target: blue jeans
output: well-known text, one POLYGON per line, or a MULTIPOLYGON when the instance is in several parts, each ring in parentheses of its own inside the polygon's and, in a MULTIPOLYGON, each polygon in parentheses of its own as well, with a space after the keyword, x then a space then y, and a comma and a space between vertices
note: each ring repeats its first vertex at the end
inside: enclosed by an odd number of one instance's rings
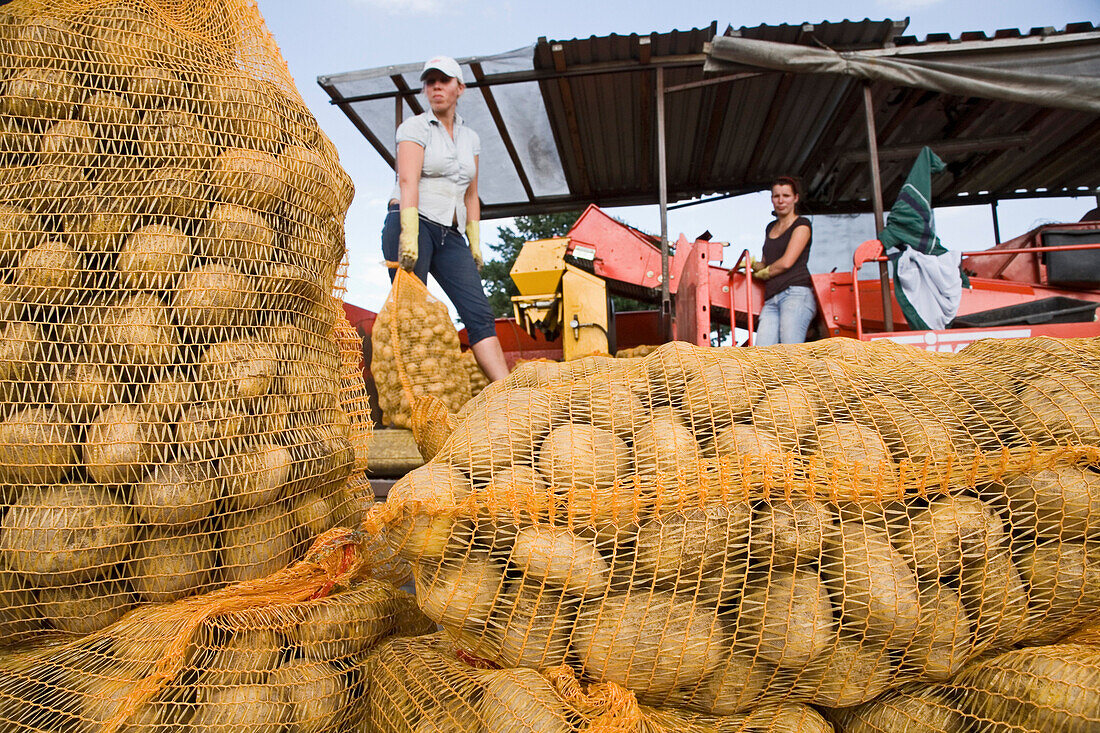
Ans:
POLYGON ((755 339, 755 346, 767 346, 777 344, 796 344, 805 342, 807 331, 817 312, 817 308, 813 288, 804 286, 790 286, 764 302, 758 321, 755 339))
MULTIPOLYGON (((495 318, 484 291, 481 278, 467 243, 455 227, 444 226, 420 216, 418 256, 413 272, 426 285, 429 272, 435 278, 454 305, 468 332, 470 345, 496 335, 495 318)), ((397 208, 391 206, 386 216, 382 233, 382 248, 385 259, 390 262, 397 262, 400 232, 400 217, 397 208)), ((390 270, 391 281, 397 272, 390 270)))

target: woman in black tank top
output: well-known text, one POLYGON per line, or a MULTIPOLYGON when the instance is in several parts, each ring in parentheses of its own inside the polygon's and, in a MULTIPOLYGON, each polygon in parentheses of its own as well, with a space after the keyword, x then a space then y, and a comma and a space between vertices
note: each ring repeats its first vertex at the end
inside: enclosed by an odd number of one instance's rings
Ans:
POLYGON ((797 179, 781 176, 773 183, 771 199, 777 220, 768 225, 763 248, 763 261, 753 263, 754 277, 765 281, 765 301, 758 321, 755 345, 762 346, 780 343, 803 343, 807 330, 817 312, 811 277, 807 266, 812 240, 812 227, 808 218, 797 215, 796 208, 800 197, 797 179))

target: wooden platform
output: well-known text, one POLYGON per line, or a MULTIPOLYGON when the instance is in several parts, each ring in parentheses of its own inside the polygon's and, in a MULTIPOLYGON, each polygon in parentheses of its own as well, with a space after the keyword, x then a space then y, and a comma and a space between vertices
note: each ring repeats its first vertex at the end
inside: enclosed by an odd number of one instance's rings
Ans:
POLYGON ((379 428, 374 430, 368 453, 368 467, 367 476, 372 479, 379 478, 397 478, 419 467, 425 463, 418 450, 410 430, 387 428, 379 428))

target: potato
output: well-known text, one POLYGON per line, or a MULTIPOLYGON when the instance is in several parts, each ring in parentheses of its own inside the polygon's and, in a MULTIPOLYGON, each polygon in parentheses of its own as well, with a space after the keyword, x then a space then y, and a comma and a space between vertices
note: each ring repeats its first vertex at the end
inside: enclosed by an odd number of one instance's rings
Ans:
POLYGON ((1083 539, 1100 533, 1100 474, 1079 466, 1065 465, 1017 475, 1003 481, 1003 491, 1008 499, 1009 514, 1015 527, 1036 531, 1041 538, 1083 539))
POLYGON ((17 643, 31 637, 43 627, 40 608, 36 604, 34 591, 28 587, 25 580, 14 572, 3 570, 0 574, 0 642, 6 646, 17 643))
POLYGON ((587 422, 598 428, 612 432, 623 440, 632 440, 635 431, 643 427, 647 421, 646 411, 641 401, 624 381, 616 377, 596 377, 590 383, 578 383, 557 387, 554 391, 556 395, 567 401, 569 419, 575 422, 587 422))
POLYGON ((326 496, 325 492, 313 490, 294 495, 290 498, 294 520, 294 524, 303 530, 305 539, 311 540, 340 523, 343 512, 344 496, 337 495, 326 496))
POLYGON ((1025 436, 1040 444, 1082 443, 1095 445, 1100 442, 1100 402, 1092 383, 1092 375, 1079 375, 1067 371, 1060 373, 1043 374, 1030 382, 1011 405, 1009 415, 1025 436))
POLYGON ((289 479, 292 458, 289 450, 283 446, 258 442, 238 452, 231 452, 222 459, 219 465, 219 472, 226 497, 230 506, 236 509, 248 509, 268 504, 279 499, 289 479))
POLYGON ((495 470, 489 482, 474 491, 479 500, 498 523, 526 521, 531 519, 546 520, 557 514, 556 495, 547 490, 545 482, 540 474, 532 467, 525 465, 517 465, 510 468, 495 470))
POLYGON ((232 583, 263 578, 287 566, 292 558, 294 543, 292 517, 281 502, 252 510, 234 513, 224 518, 225 528, 221 536, 222 579, 228 583, 232 583))
POLYGON ((953 686, 957 686, 963 694, 964 711, 977 718, 1002 722, 1004 730, 1055 731, 1062 733, 1087 733, 1096 730, 1096 720, 1100 719, 1100 669, 1096 665, 1097 651, 1093 646, 1063 644, 1043 647, 1013 650, 970 666, 960 674, 953 686))
POLYGON ((206 123, 218 144, 226 148, 239 147, 275 152, 281 144, 279 117, 271 102, 273 88, 239 71, 234 70, 211 75, 204 91, 206 95, 205 114, 206 123))
POLYGON ((0 483, 13 485, 28 484, 55 484, 65 477, 77 462, 76 445, 76 433, 57 409, 49 407, 30 407, 10 415, 0 423, 0 483))
POLYGON ((895 670, 890 656, 886 649, 879 645, 841 636, 831 649, 812 661, 799 676, 791 695, 798 696, 806 695, 813 704, 829 707, 847 707, 869 701, 888 689, 895 675, 895 670))
POLYGON ((72 74, 59 69, 28 67, 17 70, 7 79, 5 92, 0 99, 0 114, 23 118, 49 120, 67 118, 80 88, 72 74))
POLYGON ((456 525, 453 510, 457 503, 466 498, 472 490, 469 480, 460 472, 443 463, 432 462, 410 472, 396 482, 388 494, 387 501, 400 505, 411 502, 424 502, 424 508, 410 506, 401 517, 387 528, 386 538, 391 548, 409 561, 442 557, 450 543, 460 539, 463 533, 456 525))
POLYGON ((143 113, 141 126, 138 130, 138 151, 150 165, 176 164, 207 169, 215 151, 210 140, 210 133, 203 127, 196 114, 180 109, 153 109, 143 113))
POLYGON ((742 646, 756 658, 782 668, 801 669, 835 644, 837 632, 827 590, 816 570, 794 569, 790 571, 773 570, 766 585, 749 585, 739 608, 738 629, 742 646))
POLYGON ((51 388, 51 399, 68 421, 76 423, 88 423, 103 409, 109 405, 119 402, 125 395, 126 388, 120 383, 114 370, 109 366, 92 363, 76 362, 62 365, 60 373, 51 388))
POLYGON ((162 433, 160 424, 140 406, 122 405, 104 409, 88 427, 83 450, 83 461, 91 478, 101 484, 131 484, 142 480, 161 450, 162 433))
POLYGON ((979 648, 1006 646, 1020 636, 1028 618, 1027 593, 1021 577, 1005 547, 998 554, 992 555, 986 560, 964 568, 960 578, 960 587, 979 648))
MULTIPOLYGON (((127 669, 97 669, 93 674, 76 675, 75 687, 78 691, 80 704, 79 714, 81 719, 74 733, 96 733, 106 728, 108 722, 116 716, 125 698, 135 693, 138 683, 127 669)), ((181 699, 183 695, 181 689, 168 686, 155 695, 152 699, 137 708, 120 730, 130 733, 164 733, 179 729, 182 715, 189 705, 181 699)))
POLYGON ((917 632, 920 618, 919 590, 916 576, 904 557, 893 548, 886 533, 873 526, 855 521, 842 521, 838 532, 826 536, 822 568, 823 577, 842 595, 841 614, 844 627, 856 634, 864 635, 903 649, 911 642, 917 632))
POLYGON ((125 288, 136 290, 150 290, 163 292, 171 289, 188 263, 193 250, 190 238, 176 227, 160 224, 152 224, 141 227, 127 236, 116 263, 120 274, 120 284, 125 288))
MULTIPOLYGON (((0 326, 0 399, 13 407, 26 402, 38 382, 42 381, 41 367, 47 356, 46 352, 47 344, 43 330, 38 325, 22 322, 8 322, 0 326)), ((8 461, 0 458, 0 475, 8 461)), ((0 447, 0 455, 4 449, 0 447)))
POLYGON ((144 533, 134 547, 133 558, 129 567, 129 574, 133 588, 143 601, 154 603, 170 602, 209 590, 212 584, 212 573, 217 561, 217 555, 212 536, 199 528, 193 531, 154 527, 146 527, 144 533))
POLYGON ((697 685, 720 666, 729 643, 728 631, 712 610, 697 606, 690 600, 681 600, 671 593, 658 591, 610 596, 598 604, 587 605, 581 609, 573 635, 573 651, 588 676, 597 681, 613 682, 633 691, 643 702, 660 704, 674 689, 697 685))
POLYGON ((754 511, 750 535, 750 553, 776 567, 786 567, 811 563, 820 559, 824 536, 836 533, 835 520, 827 504, 814 500, 800 500, 792 502, 764 502, 754 511))
POLYGON ((564 665, 580 599, 567 597, 560 590, 530 582, 516 581, 508 586, 505 592, 507 600, 498 605, 489 624, 499 638, 499 653, 493 660, 505 667, 525 667, 535 669, 544 669, 564 665))
POLYGON ((1028 586, 1028 608, 1029 622, 1023 639, 1032 644, 1050 644, 1100 611, 1100 565, 1095 548, 1076 542, 1055 542, 1027 548, 1015 558, 1022 579, 1028 586))
POLYGON ((179 349, 179 336, 171 321, 170 311, 159 298, 147 293, 139 293, 123 300, 117 307, 111 309, 99 331, 102 335, 102 352, 105 358, 111 362, 140 369, 165 367, 175 362, 179 349))
POLYGON ((245 403, 268 394, 273 388, 279 368, 277 353, 273 346, 258 339, 234 339, 210 345, 203 353, 196 378, 201 387, 200 396, 205 400, 230 400, 245 403))
POLYGON ((43 588, 37 593, 40 612, 55 628, 68 633, 82 636, 94 633, 112 624, 123 616, 134 604, 135 600, 129 588, 117 579, 107 581, 43 588))
POLYGON ((255 321, 256 317, 252 309, 257 305, 255 295, 250 289, 249 277, 229 263, 211 262, 183 274, 178 283, 171 305, 175 322, 196 342, 211 343, 225 339, 225 328, 246 325, 255 321))
POLYGON ((350 658, 368 651, 379 641, 391 633, 395 625, 398 608, 393 587, 381 581, 368 580, 346 591, 304 605, 304 618, 289 633, 289 637, 307 658, 318 661, 346 661, 350 658))
POLYGON ((974 651, 975 643, 970 621, 959 591, 949 587, 936 585, 921 591, 921 615, 917 633, 913 641, 904 651, 903 669, 910 668, 924 679, 935 681, 945 681, 954 675, 965 663, 974 651))
POLYGON ((989 557, 1006 541, 1005 526, 994 508, 978 499, 963 495, 947 496, 934 498, 926 508, 912 514, 907 530, 899 530, 895 538, 901 554, 913 558, 919 579, 934 582, 940 578, 957 575, 966 567, 989 557))
POLYGON ((319 151, 306 146, 289 144, 284 148, 278 160, 278 166, 283 172, 286 189, 285 197, 288 202, 317 216, 338 215, 340 207, 335 194, 337 184, 330 166, 319 151))
POLYGON ((198 167, 170 162, 162 166, 153 168, 145 179, 144 196, 137 201, 147 213, 154 215, 184 218, 197 218, 206 206, 208 186, 205 171, 198 167))
POLYGON ((635 567, 638 574, 650 577, 658 584, 696 580, 715 571, 721 572, 729 558, 735 557, 747 542, 751 509, 747 503, 735 503, 727 507, 718 506, 685 510, 654 517, 639 527, 635 548, 635 567))
POLYGON ((0 266, 7 268, 13 265, 22 252, 32 249, 46 241, 46 235, 38 218, 35 214, 22 208, 5 203, 0 203, 0 266))
POLYGON ((68 306, 79 296, 82 277, 79 253, 61 241, 47 241, 26 252, 14 270, 13 281, 14 287, 12 296, 19 301, 40 306, 68 306))
POLYGON ((737 358, 716 358, 706 361, 698 371, 688 372, 685 383, 684 407, 691 418, 696 435, 716 436, 733 423, 749 416, 752 405, 763 395, 765 384, 755 372, 749 360, 737 358))
POLYGON ((770 463, 777 466, 782 459, 781 455, 783 451, 777 436, 749 425, 733 423, 716 430, 712 444, 713 452, 719 457, 728 457, 736 460, 740 463, 746 456, 752 460, 763 464, 770 463))
POLYGON ((172 27, 152 12, 118 3, 89 10, 83 18, 88 58, 93 61, 92 69, 96 74, 109 78, 102 80, 113 87, 133 75, 138 68, 148 65, 162 63, 174 57, 173 50, 179 46, 172 27))
POLYGON ((222 403, 200 402, 187 407, 176 426, 175 437, 181 457, 191 459, 211 459, 227 454, 241 446, 253 425, 248 415, 236 407, 222 403))
POLYGON ((280 733, 290 713, 290 707, 284 699, 281 688, 265 684, 242 684, 212 689, 198 702, 190 722, 191 727, 213 733, 229 733, 239 731, 251 733, 280 733))
POLYGON ((834 712, 834 718, 844 733, 884 733, 888 732, 907 733, 967 733, 971 730, 968 720, 941 691, 921 684, 914 684, 891 692, 876 699, 858 706, 834 712))
POLYGON ((521 529, 517 532, 510 559, 527 577, 560 586, 568 593, 590 598, 600 596, 606 591, 610 573, 610 567, 597 550, 595 543, 577 536, 567 528, 544 525, 533 525, 521 529))
POLYGON ((90 91, 82 103, 78 112, 78 118, 88 124, 93 135, 103 141, 104 146, 108 149, 114 146, 107 144, 127 138, 132 135, 139 125, 139 113, 131 105, 127 98, 119 94, 106 91, 90 91))
POLYGON ((520 730, 536 733, 568 733, 576 729, 571 722, 571 711, 547 680, 536 671, 527 669, 489 671, 483 676, 484 691, 481 699, 479 711, 487 733, 501 733, 520 730))
POLYGON ((221 153, 215 160, 211 177, 214 195, 217 200, 248 207, 262 211, 269 211, 285 197, 286 185, 284 170, 275 156, 253 149, 229 148, 221 153))
POLYGON ((121 247, 125 237, 132 229, 138 217, 130 208, 133 203, 128 199, 108 199, 101 197, 90 199, 88 215, 71 217, 63 224, 67 242, 82 253, 101 254, 118 252, 121 247))
POLYGON ((820 396, 797 383, 790 383, 770 388, 752 410, 753 425, 761 431, 777 435, 784 450, 792 451, 797 448, 800 437, 812 432, 820 405, 820 396))
POLYGON ((0 547, 8 566, 40 584, 57 586, 82 582, 104 575, 126 556, 135 531, 130 510, 103 488, 95 485, 75 483, 26 488, 6 513, 0 525, 0 547))
POLYGON ((674 486, 679 482, 690 484, 698 484, 701 458, 699 446, 691 430, 678 422, 663 418, 654 418, 638 429, 634 439, 633 453, 637 475, 674 486))
POLYGON ((5 65, 16 67, 26 66, 56 68, 73 68, 74 58, 82 48, 82 41, 75 33, 73 24, 67 19, 46 16, 23 6, 21 15, 16 15, 10 21, 17 21, 9 26, 6 21, 4 30, 5 40, 3 47, 5 65))
POLYGON ((453 432, 439 457, 458 468, 469 471, 475 479, 487 479, 494 468, 502 468, 530 461, 533 451, 550 431, 553 415, 551 394, 547 390, 518 388, 497 393, 484 400, 478 410, 472 413, 453 432))
MULTIPOLYGON (((584 518, 613 518, 631 513, 636 503, 633 487, 622 488, 615 485, 629 474, 630 451, 626 444, 611 432, 583 424, 567 423, 551 431, 539 450, 537 466, 552 490, 566 496, 573 512, 584 518)), ((454 433, 449 444, 453 443, 456 435, 470 424, 469 420, 454 433)))
POLYGON ((80 168, 91 166, 96 147, 96 141, 90 126, 85 122, 78 120, 63 120, 50 125, 40 136, 38 144, 38 159, 41 163, 70 165, 80 168))
POLYGON ((889 470, 893 464, 888 448, 880 435, 873 430, 854 422, 840 421, 816 426, 816 450, 810 458, 821 476, 830 476, 838 472, 841 476, 871 480, 889 470))
POLYGON ((290 708, 286 724, 286 733, 324 733, 338 728, 350 705, 350 696, 346 678, 340 670, 327 662, 296 659, 284 663, 271 674, 268 682, 281 688, 283 698, 290 708))
POLYGON ((242 629, 229 624, 229 628, 223 628, 225 624, 215 621, 213 629, 223 631, 222 635, 211 635, 210 639, 202 642, 201 646, 209 646, 212 653, 202 672, 197 685, 200 701, 218 693, 223 688, 239 685, 265 684, 273 670, 278 667, 286 641, 281 633, 266 626, 242 629))
POLYGON ((489 647, 495 646, 492 629, 487 628, 495 607, 503 601, 502 594, 504 583, 503 567, 490 559, 471 558, 452 562, 445 560, 439 567, 432 567, 422 563, 416 570, 417 601, 426 615, 456 636, 463 629, 468 630, 468 636, 489 647))
POLYGON ((212 205, 198 235, 199 249, 204 256, 215 258, 223 258, 242 268, 256 270, 260 264, 270 259, 276 239, 274 231, 264 217, 252 210, 232 203, 220 203, 212 205))
POLYGON ((760 697, 765 694, 776 670, 762 660, 735 650, 726 657, 715 671, 696 689, 689 688, 673 694, 669 705, 688 708, 717 716, 729 716, 756 707, 760 697))

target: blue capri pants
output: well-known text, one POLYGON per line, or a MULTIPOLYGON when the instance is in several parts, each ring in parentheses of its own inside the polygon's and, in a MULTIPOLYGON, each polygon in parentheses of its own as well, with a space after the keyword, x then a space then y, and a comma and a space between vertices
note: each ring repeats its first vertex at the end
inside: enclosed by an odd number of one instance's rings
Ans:
MULTIPOLYGON (((426 285, 429 273, 435 278, 454 305, 468 332, 470 345, 496 335, 495 318, 484 290, 480 274, 464 237, 455 227, 438 224, 421 216, 419 222, 418 260, 413 272, 426 285)), ((398 257, 400 230, 400 218, 398 206, 390 204, 382 232, 382 249, 385 260, 396 263, 398 257)), ((391 282, 396 273, 390 269, 391 282)))

